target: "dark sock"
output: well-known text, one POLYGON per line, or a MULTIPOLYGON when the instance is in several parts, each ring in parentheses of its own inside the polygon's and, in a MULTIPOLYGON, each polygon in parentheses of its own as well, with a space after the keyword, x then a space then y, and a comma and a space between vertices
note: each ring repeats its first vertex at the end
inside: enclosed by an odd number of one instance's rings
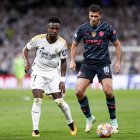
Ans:
POLYGON ((73 122, 69 124, 68 125, 73 132, 74 130, 74 123, 73 122))
POLYGON ((108 107, 108 110, 110 115, 110 119, 115 119, 116 117, 116 108, 115 101, 115 97, 114 97, 110 99, 108 98, 106 98, 106 102, 108 107))
POLYGON ((79 100, 79 103, 81 107, 82 112, 83 112, 86 117, 87 118, 91 117, 91 114, 88 101, 88 98, 86 96, 81 100, 79 100))

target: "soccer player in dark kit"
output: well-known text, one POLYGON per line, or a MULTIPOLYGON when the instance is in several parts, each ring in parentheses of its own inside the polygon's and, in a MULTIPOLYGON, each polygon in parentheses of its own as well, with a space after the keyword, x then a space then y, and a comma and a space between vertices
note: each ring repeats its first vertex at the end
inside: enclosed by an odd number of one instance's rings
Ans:
POLYGON ((74 40, 71 47, 71 57, 70 68, 75 71, 76 65, 75 60, 76 54, 76 50, 81 40, 83 40, 84 46, 84 54, 83 52, 84 60, 82 61, 82 65, 78 74, 78 78, 76 84, 76 95, 82 111, 86 118, 86 125, 85 132, 87 133, 92 129, 92 125, 95 121, 96 120, 95 116, 93 116, 90 110, 88 99, 85 93, 86 89, 89 85, 89 84, 93 82, 93 79, 97 73, 97 75, 98 79, 101 84, 103 88, 103 90, 106 96, 106 104, 107 104, 110 117, 110 122, 113 128, 113 133, 117 133, 118 131, 118 125, 116 117, 116 109, 115 98, 113 93, 112 84, 112 73, 110 67, 111 62, 109 52, 108 45, 109 47, 109 41, 111 41, 114 45, 116 49, 116 62, 114 67, 116 75, 119 71, 121 66, 121 47, 115 30, 112 26, 105 22, 101 21, 101 17, 102 13, 101 11, 101 7, 98 5, 92 4, 89 8, 89 22, 87 22, 81 25, 78 29, 74 37, 74 40))

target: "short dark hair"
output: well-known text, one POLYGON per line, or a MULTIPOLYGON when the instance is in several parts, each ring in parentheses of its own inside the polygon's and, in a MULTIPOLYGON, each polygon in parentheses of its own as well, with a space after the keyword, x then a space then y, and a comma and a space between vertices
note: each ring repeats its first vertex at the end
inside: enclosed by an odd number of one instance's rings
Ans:
POLYGON ((49 17, 48 23, 59 23, 60 25, 60 19, 57 17, 51 17, 50 19, 49 17))
POLYGON ((101 8, 100 6, 96 4, 91 4, 93 5, 89 6, 89 11, 94 12, 99 12, 101 14, 102 13, 101 8))

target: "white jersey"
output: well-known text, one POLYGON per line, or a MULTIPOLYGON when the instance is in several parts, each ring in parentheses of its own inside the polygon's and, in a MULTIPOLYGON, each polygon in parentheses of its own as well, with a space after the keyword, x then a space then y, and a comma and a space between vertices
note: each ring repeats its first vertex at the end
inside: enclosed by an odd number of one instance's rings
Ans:
POLYGON ((66 42, 62 37, 58 36, 58 38, 55 42, 51 44, 47 41, 46 36, 48 34, 41 34, 34 37, 28 42, 26 46, 28 50, 36 49, 36 55, 34 61, 33 68, 32 66, 33 71, 35 71, 39 73, 43 71, 45 72, 54 70, 56 68, 59 66, 60 59, 65 59, 67 56, 67 46, 66 42), (37 66, 34 66, 35 65, 37 66))

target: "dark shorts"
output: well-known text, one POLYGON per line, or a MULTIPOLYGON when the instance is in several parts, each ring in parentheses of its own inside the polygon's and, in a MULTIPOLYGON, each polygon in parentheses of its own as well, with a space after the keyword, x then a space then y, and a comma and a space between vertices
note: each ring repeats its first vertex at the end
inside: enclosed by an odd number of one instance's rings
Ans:
POLYGON ((99 81, 99 82, 104 79, 107 78, 111 78, 112 80, 112 74, 111 69, 109 64, 97 65, 92 65, 82 64, 82 65, 78 74, 78 78, 84 78, 90 80, 91 84, 93 81, 94 76, 95 78, 96 73, 99 81))

